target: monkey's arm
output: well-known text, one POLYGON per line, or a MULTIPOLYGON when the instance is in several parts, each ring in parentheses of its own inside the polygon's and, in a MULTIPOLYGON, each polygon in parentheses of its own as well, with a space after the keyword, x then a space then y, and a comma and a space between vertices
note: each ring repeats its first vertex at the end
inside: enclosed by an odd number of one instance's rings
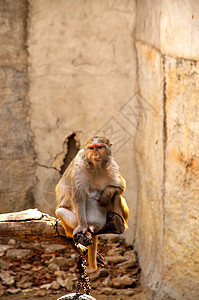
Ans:
POLYGON ((77 190, 77 192, 74 199, 74 203, 75 209, 78 225, 76 232, 77 230, 78 232, 81 227, 83 231, 86 231, 87 226, 86 209, 86 194, 82 192, 81 191, 81 195, 77 190), (77 229, 78 227, 79 229, 77 229))
POLYGON ((123 191, 123 189, 119 187, 111 186, 112 185, 108 186, 103 190, 103 191, 100 197, 99 202, 102 207, 108 207, 110 205, 111 201, 116 194, 121 194, 123 191))

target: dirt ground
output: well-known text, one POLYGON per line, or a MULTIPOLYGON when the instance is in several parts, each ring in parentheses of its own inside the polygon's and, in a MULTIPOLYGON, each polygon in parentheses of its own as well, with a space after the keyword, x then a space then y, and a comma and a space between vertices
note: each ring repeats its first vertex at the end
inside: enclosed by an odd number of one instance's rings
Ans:
MULTIPOLYGON (((30 292, 26 294, 21 293, 14 295, 9 295, 0 297, 1 300, 39 300, 37 299, 44 300, 56 300, 60 297, 64 295, 69 294, 69 292, 62 292, 60 293, 43 296, 42 297, 37 295, 35 296, 33 292, 30 292)), ((123 300, 129 299, 136 300, 147 300, 146 295, 140 290, 142 289, 135 289, 135 294, 131 296, 117 295, 103 295, 98 293, 100 292, 96 291, 93 291, 92 290, 91 295, 96 298, 96 300, 106 300, 106 299, 123 300)))
MULTIPOLYGON (((76 292, 78 284, 78 277, 79 275, 75 261, 77 256, 73 250, 59 245, 44 243, 29 243, 22 241, 7 241, 7 245, 4 241, 0 240, 0 300, 23 300, 27 299, 32 300, 40 299, 47 300, 55 300, 64 295, 76 292)), ((145 300, 147 299, 141 287, 140 282, 141 271, 134 251, 132 247, 125 244, 124 240, 117 237, 112 238, 100 237, 98 251, 104 258, 105 267, 96 271, 91 271, 87 270, 90 279, 91 289, 91 295, 98 300, 112 299, 117 300, 133 299, 134 300, 145 300)))

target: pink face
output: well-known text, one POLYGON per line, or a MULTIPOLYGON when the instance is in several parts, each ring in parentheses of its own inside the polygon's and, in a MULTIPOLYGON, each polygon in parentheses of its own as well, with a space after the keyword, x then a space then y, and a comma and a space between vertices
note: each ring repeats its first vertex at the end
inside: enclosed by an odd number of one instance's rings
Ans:
POLYGON ((87 146, 87 157, 92 163, 96 165, 99 164, 105 159, 106 155, 106 147, 103 143, 99 143, 95 142, 90 144, 87 146))

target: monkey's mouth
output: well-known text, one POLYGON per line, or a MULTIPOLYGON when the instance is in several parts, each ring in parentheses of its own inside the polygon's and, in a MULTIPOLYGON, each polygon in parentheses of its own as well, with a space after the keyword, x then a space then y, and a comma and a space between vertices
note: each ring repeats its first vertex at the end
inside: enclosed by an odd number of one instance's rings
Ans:
POLYGON ((97 158, 93 158, 93 162, 94 164, 98 164, 101 163, 101 159, 100 159, 96 157, 97 158))

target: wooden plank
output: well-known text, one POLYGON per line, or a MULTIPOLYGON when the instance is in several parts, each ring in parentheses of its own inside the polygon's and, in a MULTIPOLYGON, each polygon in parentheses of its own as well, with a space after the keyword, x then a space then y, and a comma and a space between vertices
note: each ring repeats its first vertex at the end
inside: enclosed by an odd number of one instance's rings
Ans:
POLYGON ((28 209, 28 210, 17 212, 12 213, 0 214, 0 222, 19 221, 34 220, 38 220, 42 219, 43 214, 37 209, 28 209))
POLYGON ((64 229, 62 226, 60 221, 57 222, 55 218, 41 212, 37 209, 29 209, 24 211, 12 213, 2 214, 0 216, 0 238, 13 238, 22 239, 28 241, 43 241, 51 243, 60 244, 64 245, 67 247, 72 248, 79 254, 83 256, 87 256, 87 248, 79 244, 78 245, 74 244, 73 239, 68 237, 66 237, 64 229))

